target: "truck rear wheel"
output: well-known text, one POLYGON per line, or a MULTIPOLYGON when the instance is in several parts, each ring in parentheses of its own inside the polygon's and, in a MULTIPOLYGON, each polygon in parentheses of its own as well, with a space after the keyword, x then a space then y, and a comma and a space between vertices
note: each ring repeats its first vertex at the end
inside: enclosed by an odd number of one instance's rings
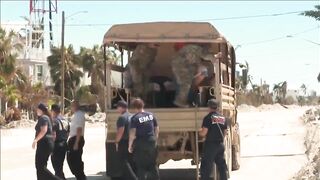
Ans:
POLYGON ((228 131, 228 135, 225 136, 224 144, 225 146, 225 159, 227 164, 228 172, 230 173, 232 169, 232 147, 231 132, 231 128, 229 128, 228 131))
MULTIPOLYGON (((229 176, 232 168, 232 147, 231 149, 232 143, 230 133, 230 129, 232 128, 229 128, 228 136, 227 134, 224 139, 225 153, 225 158, 228 170, 229 176)), ((215 180, 219 180, 220 178, 219 176, 219 172, 217 168, 216 164, 214 164, 212 173, 211 177, 215 180)))

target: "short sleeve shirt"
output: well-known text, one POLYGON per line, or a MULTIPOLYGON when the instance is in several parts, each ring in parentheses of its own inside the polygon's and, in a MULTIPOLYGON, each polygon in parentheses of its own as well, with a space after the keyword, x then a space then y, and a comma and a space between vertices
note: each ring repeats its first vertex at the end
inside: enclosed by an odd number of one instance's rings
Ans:
POLYGON ((35 137, 40 133, 41 129, 41 127, 46 126, 47 126, 47 131, 44 137, 41 139, 39 140, 48 139, 52 138, 52 124, 49 117, 47 115, 43 115, 39 117, 37 123, 35 127, 36 132, 35 137))
POLYGON ((130 128, 136 128, 136 137, 139 138, 145 138, 150 137, 155 135, 155 127, 159 126, 158 125, 157 121, 153 114, 149 112, 140 112, 136 114, 131 118, 131 124, 130 128))
POLYGON ((227 129, 227 122, 225 117, 217 113, 213 112, 211 113, 210 113, 206 116, 205 116, 203 120, 202 127, 207 128, 208 130, 208 132, 206 136, 206 141, 209 142, 223 142, 224 138, 224 136, 223 134, 225 129, 227 129))
POLYGON ((117 121, 117 129, 122 128, 120 127, 124 127, 124 133, 122 137, 122 140, 128 140, 129 138, 129 132, 128 134, 130 123, 130 119, 132 115, 128 112, 123 113, 121 116, 120 115, 117 121))
POLYGON ((77 130, 78 128, 82 128, 82 136, 84 136, 85 126, 85 113, 83 111, 77 110, 79 111, 76 111, 71 119, 70 130, 70 132, 69 137, 73 137, 77 135, 77 130))

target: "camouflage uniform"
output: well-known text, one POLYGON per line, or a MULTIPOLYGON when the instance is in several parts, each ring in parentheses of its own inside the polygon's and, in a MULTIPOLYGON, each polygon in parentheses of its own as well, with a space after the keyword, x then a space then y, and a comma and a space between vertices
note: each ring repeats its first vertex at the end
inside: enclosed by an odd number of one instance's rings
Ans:
POLYGON ((142 97, 140 98, 145 99, 148 91, 149 76, 148 69, 151 65, 154 62, 157 51, 155 48, 152 48, 147 45, 143 44, 139 44, 141 45, 137 45, 136 49, 133 52, 132 56, 129 61, 129 68, 132 80, 133 90, 133 95, 137 97, 142 97))
POLYGON ((188 107, 188 96, 194 76, 196 75, 199 70, 199 67, 201 63, 201 59, 209 57, 204 55, 203 48, 197 45, 193 45, 191 44, 185 46, 179 50, 178 54, 172 61, 172 69, 178 88, 177 86, 177 91, 175 99, 174 104, 180 107, 188 107))

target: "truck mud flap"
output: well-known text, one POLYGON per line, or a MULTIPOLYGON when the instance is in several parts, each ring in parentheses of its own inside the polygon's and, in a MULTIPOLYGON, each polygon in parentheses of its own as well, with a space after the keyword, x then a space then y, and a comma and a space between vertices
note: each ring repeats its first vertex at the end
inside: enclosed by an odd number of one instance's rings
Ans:
POLYGON ((120 160, 118 154, 116 151, 115 144, 113 143, 106 143, 106 172, 107 176, 108 176, 112 178, 117 177, 121 177, 122 175, 122 168, 120 162, 119 164, 120 160))

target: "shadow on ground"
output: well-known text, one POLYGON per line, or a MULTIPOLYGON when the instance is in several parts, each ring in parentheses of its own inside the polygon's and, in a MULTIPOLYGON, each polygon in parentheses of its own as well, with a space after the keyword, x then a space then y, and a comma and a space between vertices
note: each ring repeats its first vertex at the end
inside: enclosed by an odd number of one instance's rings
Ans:
MULTIPOLYGON (((161 180, 192 180, 196 179, 195 174, 195 169, 160 169, 160 174, 161 180)), ((95 175, 88 175, 87 178, 89 180, 110 180, 110 178, 106 177, 106 176, 105 172, 100 172, 95 175)), ((74 178, 67 178, 67 180, 77 180, 74 178)))
POLYGON ((160 174, 161 180, 195 180, 196 178, 196 170, 194 169, 160 169, 160 174))
MULTIPOLYGON (((94 175, 87 175, 87 180, 108 180, 110 179, 106 177, 106 173, 104 172, 100 172, 94 175)), ((76 178, 65 178, 68 180, 76 180, 76 178)))

